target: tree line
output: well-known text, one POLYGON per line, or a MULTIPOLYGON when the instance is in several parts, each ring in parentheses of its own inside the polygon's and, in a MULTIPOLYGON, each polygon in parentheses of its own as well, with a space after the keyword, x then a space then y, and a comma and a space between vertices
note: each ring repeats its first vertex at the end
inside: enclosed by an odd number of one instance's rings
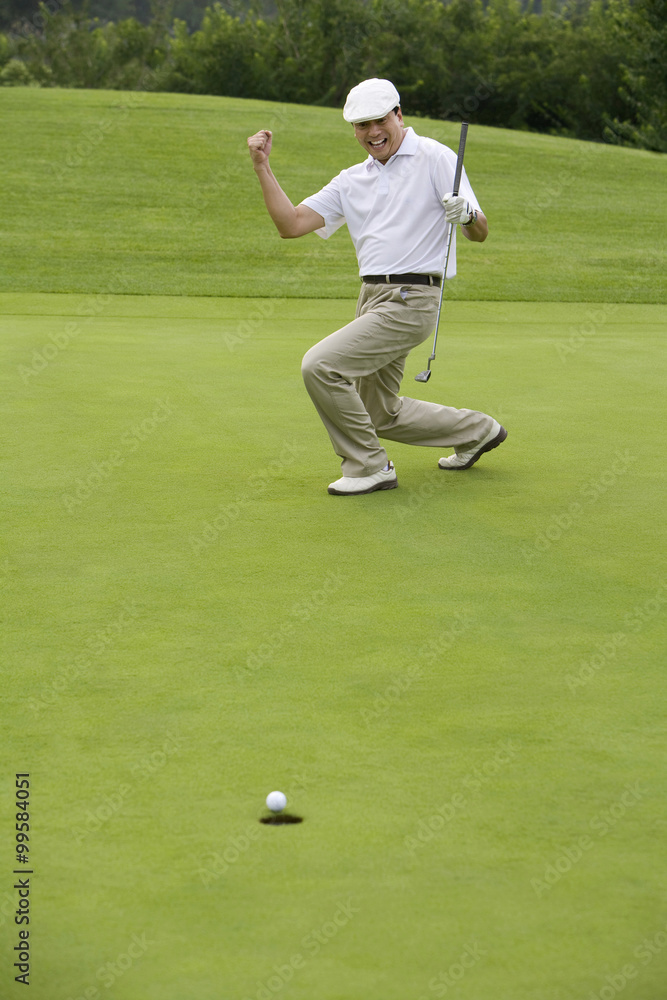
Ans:
MULTIPOLYGON (((175 15, 177 0, 147 0, 150 14, 110 20, 94 15, 90 0, 76 6, 69 0, 46 0, 29 16, 15 17, 0 38, 0 84, 170 91, 231 96, 340 107, 350 86, 369 76, 389 77, 397 84, 406 114, 443 119, 466 119, 474 123, 631 145, 660 152, 667 152, 667 21, 664 0, 542 0, 540 7, 518 0, 228 0, 203 8, 199 29, 175 15)), ((196 3, 181 3, 194 18, 196 3)), ((117 0, 128 8, 140 0, 117 0)))
MULTIPOLYGON (((144 24, 149 24, 158 12, 165 12, 169 20, 177 18, 185 21, 192 31, 200 27, 209 0, 71 0, 73 9, 84 12, 92 19, 97 18, 105 23, 109 21, 115 22, 126 19, 133 18, 144 24)), ((34 16, 38 14, 41 0, 0 0, 0 32, 20 29, 22 24, 33 22, 34 16)), ((253 0, 238 0, 239 10, 248 9, 253 0)))

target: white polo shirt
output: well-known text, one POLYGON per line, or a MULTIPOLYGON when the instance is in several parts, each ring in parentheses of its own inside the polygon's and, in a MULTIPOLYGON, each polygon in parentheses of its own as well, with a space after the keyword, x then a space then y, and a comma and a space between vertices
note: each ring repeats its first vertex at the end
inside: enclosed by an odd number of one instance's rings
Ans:
MULTIPOLYGON (((315 232, 325 240, 346 222, 357 254, 360 275, 414 273, 441 274, 444 264, 447 230, 442 197, 453 189, 457 156, 451 149, 432 139, 418 135, 409 126, 398 150, 384 165, 370 155, 367 160, 341 171, 328 185, 301 202, 324 217, 325 226, 315 232)), ((481 210, 463 170, 459 191, 475 209, 481 210)), ((450 279, 456 272, 456 234, 454 230, 447 275, 450 279)))

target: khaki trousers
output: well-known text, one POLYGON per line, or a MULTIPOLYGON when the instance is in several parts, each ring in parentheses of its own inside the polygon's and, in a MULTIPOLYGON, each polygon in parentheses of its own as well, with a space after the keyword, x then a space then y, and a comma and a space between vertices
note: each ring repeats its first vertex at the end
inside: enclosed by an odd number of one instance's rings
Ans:
POLYGON ((304 356, 302 370, 305 385, 329 434, 334 450, 341 458, 343 475, 353 477, 372 475, 386 465, 388 457, 378 438, 393 440, 413 445, 468 450, 481 441, 491 430, 493 418, 480 412, 454 408, 397 395, 408 353, 433 334, 440 290, 436 286, 362 283, 355 319, 314 346, 304 356))

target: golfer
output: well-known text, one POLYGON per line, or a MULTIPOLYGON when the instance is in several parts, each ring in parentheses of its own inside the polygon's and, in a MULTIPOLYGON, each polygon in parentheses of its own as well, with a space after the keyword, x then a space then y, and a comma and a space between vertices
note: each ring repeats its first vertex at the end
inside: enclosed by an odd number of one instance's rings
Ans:
MULTIPOLYGON (((269 214, 282 238, 295 238, 313 232, 326 239, 346 222, 356 251, 362 284, 355 319, 311 348, 304 357, 302 369, 305 386, 329 434, 334 450, 342 460, 342 477, 328 486, 328 493, 346 497, 397 487, 397 474, 379 438, 421 446, 454 448, 454 455, 438 460, 439 469, 454 471, 470 468, 482 454, 502 444, 508 433, 493 417, 473 410, 458 409, 397 395, 408 353, 428 338, 434 329, 445 250, 447 225, 460 226, 467 239, 482 243, 488 234, 487 222, 464 172, 458 197, 452 194, 457 156, 451 149, 404 126, 398 92, 390 80, 367 79, 350 91, 342 115, 354 128, 355 137, 368 155, 366 160, 340 172, 325 188, 294 206, 278 183, 269 164, 273 133, 265 129, 248 138, 248 147, 269 214)), ((447 277, 455 275, 455 243, 452 239, 447 277)))

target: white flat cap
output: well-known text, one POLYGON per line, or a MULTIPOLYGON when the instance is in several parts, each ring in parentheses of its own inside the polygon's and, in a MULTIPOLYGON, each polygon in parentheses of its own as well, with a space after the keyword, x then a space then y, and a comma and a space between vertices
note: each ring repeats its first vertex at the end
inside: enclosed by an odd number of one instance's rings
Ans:
POLYGON ((352 123, 375 120, 384 117, 394 108, 400 105, 400 97, 394 85, 388 80, 375 78, 371 78, 360 83, 349 92, 343 111, 343 116, 346 121, 352 123))

